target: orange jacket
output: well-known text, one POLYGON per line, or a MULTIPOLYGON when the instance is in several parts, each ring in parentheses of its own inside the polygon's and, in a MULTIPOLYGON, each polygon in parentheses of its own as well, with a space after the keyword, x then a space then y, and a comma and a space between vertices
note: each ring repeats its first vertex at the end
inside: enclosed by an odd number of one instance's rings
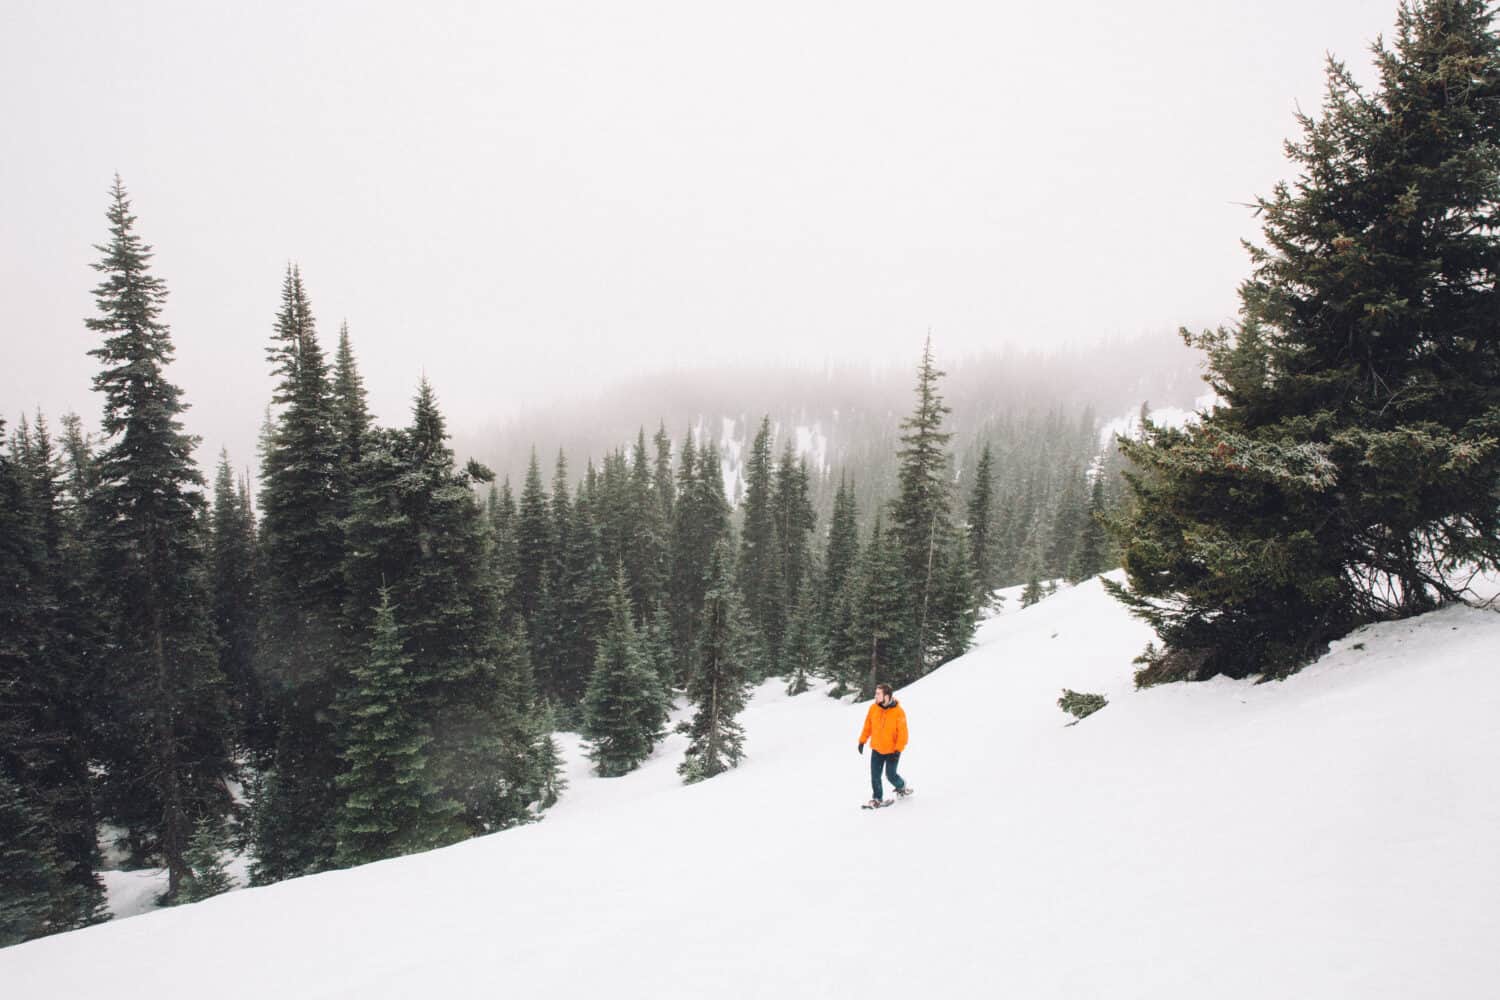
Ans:
POLYGON ((884 755, 903 751, 908 741, 908 733, 905 713, 899 702, 893 702, 888 708, 877 703, 870 705, 859 741, 862 745, 868 741, 874 751, 884 755))

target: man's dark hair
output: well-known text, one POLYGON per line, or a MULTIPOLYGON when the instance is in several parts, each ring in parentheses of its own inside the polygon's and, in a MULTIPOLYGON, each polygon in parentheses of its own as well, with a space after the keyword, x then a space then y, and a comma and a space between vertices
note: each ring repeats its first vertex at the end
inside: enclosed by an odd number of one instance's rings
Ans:
POLYGON ((888 696, 893 695, 893 688, 888 684, 883 682, 876 685, 875 691, 878 694, 883 691, 888 696))

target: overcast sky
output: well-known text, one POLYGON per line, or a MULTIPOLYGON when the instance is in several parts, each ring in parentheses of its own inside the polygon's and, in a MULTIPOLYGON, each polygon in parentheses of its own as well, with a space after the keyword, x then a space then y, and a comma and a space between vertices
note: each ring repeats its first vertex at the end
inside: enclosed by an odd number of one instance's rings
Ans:
POLYGON ((75 411, 97 422, 88 316, 112 173, 120 172, 171 295, 166 312, 178 351, 170 376, 185 389, 206 462, 225 444, 245 464, 270 390, 264 355, 287 262, 300 264, 326 347, 346 319, 379 417, 400 422, 424 370, 454 426, 477 426, 540 400, 583 393, 623 372, 735 360, 914 362, 929 328, 941 356, 1211 324, 1231 319, 1247 263, 1237 240, 1258 232, 1246 204, 1290 171, 1280 152, 1298 106, 1319 106, 1324 52, 1338 53, 1369 79, 1367 44, 1394 22, 1395 0, 1112 0, 1065 3, 683 2, 166 3, 3 0, 0 4, 0 186, 7 206, 0 216, 0 413, 75 411))

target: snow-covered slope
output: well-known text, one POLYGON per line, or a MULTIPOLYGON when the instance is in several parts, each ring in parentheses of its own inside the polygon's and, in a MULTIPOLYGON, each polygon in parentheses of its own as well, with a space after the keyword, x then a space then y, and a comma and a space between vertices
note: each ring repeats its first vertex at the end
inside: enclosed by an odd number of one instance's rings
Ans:
POLYGON ((37 997, 709 997, 1476 997, 1492 995, 1494 943, 1500 939, 1500 805, 1494 766, 1500 759, 1500 614, 1460 608, 1362 631, 1287 683, 1257 685, 1224 681, 1133 692, 1130 662, 1148 636, 1092 582, 985 623, 975 651, 901 693, 913 735, 901 768, 918 795, 884 812, 863 812, 868 762, 854 748, 864 708, 813 694, 791 699, 766 686, 746 713, 750 758, 737 772, 685 789, 673 774, 683 746, 676 736, 637 774, 606 782, 575 771, 570 794, 543 823, 415 857, 283 883, 0 951, 0 993, 10 1000, 37 997), (1109 706, 1073 727, 1054 704, 1063 687, 1108 695, 1109 706))

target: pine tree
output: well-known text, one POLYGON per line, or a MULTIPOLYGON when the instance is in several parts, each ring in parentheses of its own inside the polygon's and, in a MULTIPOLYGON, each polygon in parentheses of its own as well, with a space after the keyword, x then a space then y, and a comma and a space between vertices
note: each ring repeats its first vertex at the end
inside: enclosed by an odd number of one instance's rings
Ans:
MULTIPOLYGON (((800 603, 804 584, 811 575, 814 564, 810 540, 816 525, 816 516, 809 495, 809 475, 805 462, 796 458, 789 441, 783 449, 777 468, 771 506, 775 524, 776 560, 782 581, 773 593, 777 628, 784 636, 800 603)), ((790 669, 778 659, 773 665, 773 672, 779 674, 789 673, 790 669)))
POLYGON ((683 446, 674 511, 672 542, 672 571, 668 605, 672 613, 672 634, 676 647, 676 671, 679 682, 691 675, 693 661, 698 649, 698 637, 707 584, 705 573, 713 547, 729 533, 729 509, 725 496, 718 452, 711 444, 696 449, 690 433, 683 446))
POLYGON ((913 637, 909 629, 911 601, 910 591, 905 574, 905 560, 899 544, 884 531, 881 514, 877 514, 870 538, 863 551, 857 596, 852 601, 846 648, 852 656, 843 667, 863 698, 873 697, 875 684, 894 674, 900 677, 911 661, 913 637))
POLYGON ((584 698, 585 720, 584 734, 590 742, 589 756, 601 777, 616 777, 635 769, 647 758, 665 731, 667 701, 657 674, 644 652, 631 619, 623 575, 618 575, 609 599, 609 624, 599 644, 595 666, 584 698))
POLYGON ((334 779, 341 769, 333 707, 345 663, 357 657, 356 631, 346 628, 343 565, 345 543, 342 522, 349 509, 347 473, 341 463, 341 438, 335 397, 300 269, 290 265, 283 280, 281 302, 267 356, 277 380, 272 403, 283 408, 269 423, 262 446, 260 617, 257 647, 260 673, 269 683, 277 729, 273 775, 266 777, 254 806, 255 846, 254 882, 261 884, 325 869, 334 863, 334 821, 339 805, 334 779))
POLYGON ((80 886, 69 876, 70 863, 59 851, 44 812, 4 772, 0 770, 0 948, 77 927, 97 919, 99 893, 80 886))
POLYGON ((336 824, 338 865, 347 867, 422 850, 459 839, 458 804, 442 798, 432 784, 427 757, 432 738, 424 722, 413 715, 416 687, 411 673, 412 659, 405 651, 389 588, 382 588, 372 628, 368 659, 351 670, 351 685, 340 694, 340 717, 346 721, 347 734, 342 753, 346 766, 335 782, 343 797, 336 824))
POLYGON ((533 632, 533 644, 537 625, 537 607, 541 596, 543 577, 552 558, 555 541, 536 454, 533 450, 519 501, 516 530, 517 563, 516 602, 527 628, 533 632))
POLYGON ((225 838, 221 824, 205 816, 199 822, 187 852, 186 859, 191 875, 185 879, 175 903, 196 902, 222 894, 235 887, 222 858, 225 838))
POLYGON ((743 756, 744 732, 737 719, 747 700, 747 620, 732 581, 733 554, 726 539, 713 548, 706 574, 707 584, 695 669, 688 682, 687 697, 696 710, 684 729, 691 740, 679 772, 688 783, 713 777, 737 765, 743 756))
POLYGON ((933 594, 933 658, 938 665, 963 655, 970 649, 977 622, 979 609, 975 598, 977 592, 971 560, 972 549, 962 534, 954 533, 949 543, 949 551, 944 554, 933 594))
POLYGON ((987 603, 998 584, 996 573, 994 490, 993 458, 990 443, 986 440, 973 476, 973 483, 967 507, 967 517, 969 550, 968 555, 977 590, 976 601, 981 604, 987 603))
POLYGON ((491 571, 499 593, 502 620, 508 623, 522 617, 520 605, 516 592, 519 569, 519 559, 516 533, 518 513, 508 478, 498 489, 492 483, 487 497, 486 510, 493 541, 491 571))
POLYGON ((51 470, 44 423, 39 418, 35 443, 25 429, 14 439, 11 456, 0 450, 0 587, 0 845, 0 875, 0 945, 82 925, 94 919, 104 896, 93 872, 95 862, 94 821, 84 740, 84 702, 75 672, 79 667, 56 631, 56 595, 61 589, 48 542, 51 470))
POLYGON ((427 752, 429 779, 441 798, 458 803, 464 828, 472 834, 496 829, 516 813, 507 789, 497 781, 507 754, 524 750, 507 744, 523 724, 511 718, 515 705, 504 696, 516 655, 507 645, 508 625, 502 617, 500 589, 493 575, 493 536, 473 489, 494 477, 474 461, 458 470, 433 388, 423 379, 419 384, 409 427, 370 435, 368 452, 360 468, 347 530, 349 549, 344 562, 349 601, 346 617, 353 627, 368 631, 381 586, 389 586, 392 601, 401 608, 402 627, 411 661, 410 711, 434 736, 427 752))
POLYGON ((599 642, 612 613, 609 607, 609 580, 599 553, 599 534, 593 518, 594 503, 581 488, 576 500, 563 514, 569 518, 569 528, 564 534, 566 548, 558 564, 553 593, 555 616, 552 623, 554 635, 548 646, 552 660, 548 672, 549 687, 544 691, 565 709, 577 708, 582 701, 596 657, 599 642))
POLYGON ((947 630, 948 624, 934 619, 933 599, 943 572, 942 563, 952 529, 948 442, 952 435, 942 430, 944 416, 950 411, 938 393, 937 384, 943 373, 934 366, 929 337, 918 374, 916 408, 902 424, 898 496, 891 506, 890 538, 900 551, 903 574, 910 585, 911 603, 901 627, 903 647, 911 659, 895 671, 894 682, 899 685, 918 678, 931 668, 935 635, 947 630))
POLYGON ((744 469, 745 483, 737 577, 747 615, 764 646, 768 666, 774 672, 785 625, 785 597, 774 511, 772 505, 773 475, 770 418, 764 417, 754 438, 744 469))
MULTIPOLYGON (((0 574, 11 585, 14 602, 4 617, 13 623, 11 655, 0 653, 7 669, 0 669, 0 706, 0 763, 44 809, 59 852, 70 864, 69 877, 85 894, 102 900, 97 877, 96 815, 90 771, 93 729, 105 706, 95 700, 105 687, 99 668, 107 655, 91 593, 88 554, 92 549, 83 535, 82 505, 86 499, 56 453, 44 414, 37 412, 34 425, 23 418, 11 441, 10 471, 0 471, 0 479, 11 480, 5 491, 10 516, 0 518, 0 531, 11 554, 0 574)), ((77 433, 77 418, 64 419, 70 436, 77 433)), ((8 463, 0 451, 0 466, 8 463)))
POLYGON ((340 466, 348 469, 358 464, 363 440, 371 425, 367 399, 367 393, 352 350, 347 321, 340 328, 332 385, 334 405, 334 423, 337 430, 340 466))
POLYGON ((810 587, 803 590, 795 613, 789 623, 784 653, 785 671, 788 677, 787 693, 794 696, 809 691, 811 678, 824 676, 827 671, 827 652, 813 592, 810 587))
POLYGON ((1344 65, 1330 59, 1322 117, 1298 116, 1303 136, 1286 147, 1302 175, 1259 201, 1265 245, 1251 247, 1252 276, 1241 288, 1241 320, 1235 328, 1186 337, 1208 357, 1209 380, 1223 402, 1187 431, 1148 427, 1143 440, 1124 442, 1135 506, 1119 526, 1131 591, 1115 591, 1157 631, 1163 645, 1147 654, 1139 681, 1288 674, 1359 623, 1420 612, 1464 595, 1451 576, 1458 566, 1500 566, 1500 518, 1494 499, 1500 470, 1500 343, 1492 334, 1500 244, 1493 208, 1500 190, 1500 45, 1487 4, 1476 0, 1430 0, 1401 5, 1394 45, 1373 47, 1380 84, 1373 95, 1362 91, 1344 65))
POLYGON ((1102 469, 1095 470, 1090 489, 1090 498, 1079 540, 1068 575, 1073 581, 1081 581, 1102 573, 1109 568, 1109 542, 1105 519, 1108 513, 1105 492, 1105 477, 1102 469))
POLYGON ((261 681, 255 670, 257 615, 255 585, 256 542, 253 529, 253 515, 244 505, 248 497, 237 488, 226 450, 222 451, 215 478, 210 537, 210 560, 213 585, 213 619, 218 642, 218 663, 228 687, 231 714, 247 747, 259 760, 268 758, 274 745, 274 731, 261 681))
POLYGON ((150 273, 151 250, 139 239, 123 185, 116 176, 108 214, 111 238, 95 268, 104 278, 94 291, 98 313, 86 325, 104 340, 89 353, 103 365, 93 384, 104 397, 103 428, 107 439, 97 461, 97 484, 90 498, 93 541, 112 648, 108 661, 112 691, 117 693, 107 764, 112 811, 127 824, 138 853, 159 854, 169 872, 169 894, 174 894, 187 871, 185 854, 196 818, 222 815, 228 805, 222 780, 232 772, 223 677, 217 667, 205 558, 203 478, 191 456, 196 440, 182 430, 181 415, 188 407, 164 373, 174 354, 170 333, 159 317, 167 294, 164 282, 150 273))
MULTIPOLYGON (((625 563, 633 604, 638 620, 644 621, 664 596, 669 573, 669 520, 658 492, 659 488, 647 453, 643 428, 633 451, 629 477, 629 501, 627 512, 631 522, 626 526, 625 563)), ((670 474, 666 483, 670 487, 670 474)))
POLYGON ((1061 492, 1057 499, 1045 560, 1047 575, 1053 577, 1065 576, 1073 560, 1074 554, 1086 523, 1087 503, 1082 494, 1083 477, 1077 468, 1070 468, 1067 472, 1061 492))

